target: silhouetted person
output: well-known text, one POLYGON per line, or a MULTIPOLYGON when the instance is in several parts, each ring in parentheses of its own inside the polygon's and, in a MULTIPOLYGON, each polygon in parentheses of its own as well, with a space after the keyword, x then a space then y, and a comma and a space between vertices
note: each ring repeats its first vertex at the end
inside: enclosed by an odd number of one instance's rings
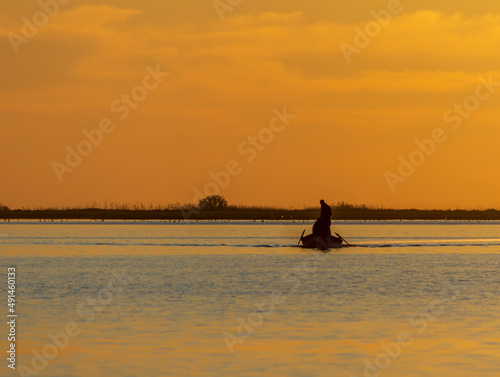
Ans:
POLYGON ((324 200, 320 200, 321 208, 321 214, 319 219, 315 223, 313 227, 313 234, 320 236, 326 240, 331 234, 331 228, 330 230, 331 223, 331 219, 332 211, 330 206, 326 204, 324 200))
POLYGON ((324 200, 322 200, 320 201, 321 207, 321 213, 320 218, 331 223, 331 219, 332 213, 331 207, 327 204, 326 204, 324 200))

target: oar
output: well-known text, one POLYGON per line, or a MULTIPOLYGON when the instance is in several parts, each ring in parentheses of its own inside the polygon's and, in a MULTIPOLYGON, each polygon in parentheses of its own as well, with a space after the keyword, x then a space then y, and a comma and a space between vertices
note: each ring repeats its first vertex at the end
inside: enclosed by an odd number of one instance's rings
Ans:
POLYGON ((298 246, 299 246, 301 241, 302 241, 303 236, 306 230, 304 228, 304 230, 301 236, 297 245, 298 246))
POLYGON ((340 235, 341 234, 336 233, 335 233, 342 241, 346 243, 349 247, 353 245, 351 245, 340 235))

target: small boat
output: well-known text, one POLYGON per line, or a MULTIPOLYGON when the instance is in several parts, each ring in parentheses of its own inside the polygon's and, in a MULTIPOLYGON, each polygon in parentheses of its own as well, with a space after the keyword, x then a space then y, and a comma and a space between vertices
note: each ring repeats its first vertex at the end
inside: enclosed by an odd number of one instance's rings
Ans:
POLYGON ((339 248, 346 247, 350 246, 341 236, 337 234, 338 237, 333 236, 329 236, 325 239, 317 234, 310 234, 304 237, 305 229, 300 239, 298 246, 309 249, 318 249, 325 250, 333 248, 339 248))

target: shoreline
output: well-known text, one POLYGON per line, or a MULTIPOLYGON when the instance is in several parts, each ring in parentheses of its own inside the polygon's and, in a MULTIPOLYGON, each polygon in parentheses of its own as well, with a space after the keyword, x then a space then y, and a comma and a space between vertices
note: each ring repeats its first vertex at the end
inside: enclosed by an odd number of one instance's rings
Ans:
MULTIPOLYGON (((294 225, 307 227, 306 231, 311 230, 315 220, 149 220, 111 220, 89 219, 35 219, 8 219, 6 220, 0 220, 0 230, 2 226, 17 225, 97 225, 157 225, 164 225, 187 226, 192 225, 207 226, 240 225, 249 226, 270 225, 294 225)), ((332 227, 347 225, 390 225, 394 226, 403 225, 440 225, 500 225, 500 220, 336 220, 332 222, 332 227)), ((0 232, 0 238, 6 235, 0 232)))
MULTIPOLYGON (((0 211, 0 221, 8 222, 14 220, 36 220, 40 221, 75 220, 107 221, 111 220, 124 221, 144 221, 148 220, 157 221, 204 221, 208 220, 229 221, 239 220, 244 221, 311 221, 316 220, 320 213, 319 209, 292 210, 280 209, 236 209, 211 210, 200 211, 189 217, 185 217, 180 210, 120 210, 98 209, 52 210, 14 210, 0 211)), ((495 221, 500 220, 500 211, 494 210, 422 210, 408 209, 404 210, 392 209, 333 209, 332 221, 495 221)))

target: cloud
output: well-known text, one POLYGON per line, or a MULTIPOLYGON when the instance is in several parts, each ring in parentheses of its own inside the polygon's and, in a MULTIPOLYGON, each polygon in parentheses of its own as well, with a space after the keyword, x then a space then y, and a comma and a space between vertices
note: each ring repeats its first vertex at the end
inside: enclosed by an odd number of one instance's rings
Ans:
MULTIPOLYGON (((124 187, 131 174, 140 174, 145 182, 154 188, 157 199, 167 191, 175 200, 189 200, 190 187, 171 185, 169 178, 188 171, 187 182, 198 182, 233 157, 239 143, 268 123, 272 109, 286 104, 299 118, 283 137, 286 142, 277 142, 268 153, 287 175, 281 184, 293 184, 296 175, 284 167, 291 160, 313 177, 321 172, 310 168, 318 156, 327 161, 338 161, 344 172, 360 171, 362 176, 343 191, 355 190, 363 179, 374 180, 374 165, 383 171, 396 155, 416 138, 427 136, 427 128, 442 124, 442 113, 454 103, 461 100, 475 88, 478 76, 491 72, 500 76, 498 50, 500 14, 447 13, 428 10, 405 13, 395 18, 368 47, 348 65, 338 46, 342 41, 352 42, 356 27, 362 27, 367 20, 352 22, 357 17, 313 17, 306 11, 252 11, 252 6, 239 8, 222 23, 212 9, 191 10, 197 14, 172 22, 163 22, 148 0, 136 9, 107 5, 81 5, 61 12, 16 56, 6 41, 11 25, 18 25, 19 18, 2 16, 6 21, 0 35, 4 42, 0 45, 2 81, 0 89, 0 110, 13 140, 22 139, 21 134, 43 126, 49 136, 39 145, 45 131, 26 138, 26 145, 37 158, 40 180, 50 187, 54 179, 49 163, 64 156, 64 147, 79 140, 83 128, 94 127, 99 119, 110 114, 110 102, 140 83, 146 68, 160 63, 172 73, 166 83, 158 89, 136 110, 128 123, 121 126, 72 178, 72 192, 64 194, 69 199, 83 194, 94 176, 104 177, 110 171, 116 174, 117 187, 124 187), (165 176, 158 178, 159 160, 165 176), (278 162, 279 156, 290 156, 285 162, 278 162), (370 161, 360 168, 356 153, 359 161, 370 161)), ((250 168, 244 186, 249 187, 263 175, 273 178, 274 174, 257 170, 270 165, 264 154, 261 160, 250 168)), ((489 126, 495 123, 495 105, 484 104, 480 118, 489 126)), ((22 177, 27 186, 33 174, 31 170, 22 177)), ((381 179, 380 198, 384 198, 385 182, 381 179)), ((14 151, 5 144, 2 157, 14 151)), ((19 166, 29 166, 29 161, 20 159, 19 166)), ((487 138, 487 127, 480 134, 487 138)), ((331 188, 339 184, 333 179, 331 188)), ((139 185, 133 195, 141 191, 139 185)))

